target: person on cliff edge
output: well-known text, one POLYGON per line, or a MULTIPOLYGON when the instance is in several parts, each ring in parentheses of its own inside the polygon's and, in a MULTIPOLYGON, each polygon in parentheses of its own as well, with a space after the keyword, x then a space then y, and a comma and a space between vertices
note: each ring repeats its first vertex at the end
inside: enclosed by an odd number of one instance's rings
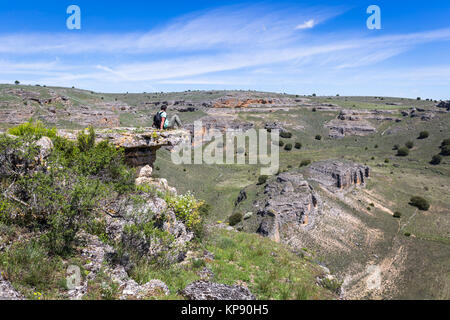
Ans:
POLYGON ((169 120, 167 116, 167 106, 163 105, 160 110, 154 117, 154 121, 153 126, 161 130, 166 129, 173 129, 176 125, 179 129, 182 125, 181 121, 178 115, 173 115, 169 120))

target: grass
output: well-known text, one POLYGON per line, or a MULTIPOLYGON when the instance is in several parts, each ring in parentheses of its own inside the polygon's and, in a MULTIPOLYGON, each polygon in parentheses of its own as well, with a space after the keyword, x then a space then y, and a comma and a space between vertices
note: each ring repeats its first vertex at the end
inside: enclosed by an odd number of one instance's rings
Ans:
POLYGON ((196 258, 185 264, 162 269, 157 268, 146 265, 139 265, 133 272, 133 278, 140 283, 144 283, 152 279, 159 279, 167 284, 171 292, 170 296, 160 298, 171 299, 183 299, 178 293, 188 284, 199 279, 198 271, 205 266, 214 272, 213 282, 231 285, 246 285, 258 299, 296 299, 300 300, 315 299, 333 299, 337 297, 334 292, 316 285, 315 278, 323 272, 313 263, 292 253, 286 247, 254 234, 228 232, 224 230, 218 230, 209 235, 202 246, 196 249, 200 254, 204 247, 214 255, 214 260, 204 260, 200 258, 196 258))

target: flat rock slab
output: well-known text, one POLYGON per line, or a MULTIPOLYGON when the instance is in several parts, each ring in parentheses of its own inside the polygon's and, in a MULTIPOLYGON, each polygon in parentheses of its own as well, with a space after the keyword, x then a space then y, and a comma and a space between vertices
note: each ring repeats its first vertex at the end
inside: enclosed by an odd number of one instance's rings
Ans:
POLYGON ((197 281, 188 285, 185 289, 180 292, 185 297, 190 300, 255 300, 255 297, 247 288, 239 286, 233 286, 205 281, 197 281))

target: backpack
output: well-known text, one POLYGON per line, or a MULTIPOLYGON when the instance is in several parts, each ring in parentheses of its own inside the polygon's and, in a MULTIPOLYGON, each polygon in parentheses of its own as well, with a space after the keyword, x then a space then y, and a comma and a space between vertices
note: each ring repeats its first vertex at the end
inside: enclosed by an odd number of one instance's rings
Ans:
POLYGON ((158 111, 157 115, 156 113, 153 119, 153 126, 158 129, 161 127, 161 123, 162 119, 161 115, 161 111, 158 111))

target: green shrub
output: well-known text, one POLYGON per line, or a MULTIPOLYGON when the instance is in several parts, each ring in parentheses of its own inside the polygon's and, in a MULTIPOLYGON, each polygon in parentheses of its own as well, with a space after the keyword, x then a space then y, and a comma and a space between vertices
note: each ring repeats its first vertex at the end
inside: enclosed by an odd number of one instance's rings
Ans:
POLYGON ((228 218, 230 226, 233 226, 241 222, 243 218, 243 217, 242 213, 235 213, 228 218))
POLYGON ((410 203, 409 204, 418 208, 419 210, 426 211, 430 208, 430 206, 429 202, 425 199, 419 196, 415 196, 410 199, 410 203))
POLYGON ((401 218, 402 214, 400 212, 396 211, 395 213, 394 211, 393 217, 396 218, 401 218))
POLYGON ((441 147, 441 155, 445 156, 449 156, 450 154, 450 139, 445 139, 441 144, 440 149, 441 147))
POLYGON ((292 138, 292 133, 284 131, 280 132, 280 137, 283 138, 289 139, 292 138))
POLYGON ((401 147, 397 144, 396 144, 393 146, 393 150, 397 150, 401 147))
POLYGON ((322 136, 321 135, 317 135, 316 134, 315 139, 320 141, 321 139, 322 141, 322 136))
POLYGON ((384 161, 386 164, 390 162, 390 161, 387 157, 384 161))
POLYGON ((397 156, 404 157, 409 155, 409 149, 405 147, 402 147, 397 150, 397 156))
POLYGON ((405 144, 405 145, 408 149, 412 149, 414 146, 414 142, 412 141, 407 141, 405 144))
POLYGON ((258 183, 256 184, 260 185, 265 184, 267 182, 268 176, 264 175, 262 175, 258 177, 258 183))
POLYGON ((38 140, 44 136, 51 138, 55 138, 57 133, 56 128, 51 129, 47 129, 41 121, 33 121, 31 118, 29 121, 18 126, 8 129, 8 133, 15 136, 23 137, 28 136, 38 140))
POLYGON ((174 197, 166 196, 166 201, 168 205, 175 213, 176 217, 182 221, 188 228, 194 231, 198 231, 202 224, 202 214, 204 211, 204 209, 200 210, 200 208, 204 205, 204 201, 198 201, 189 191, 187 194, 174 197))
POLYGON ((423 131, 421 132, 420 133, 418 139, 425 139, 429 137, 429 132, 427 131, 423 131))
POLYGON ((342 287, 343 282, 333 278, 327 278, 327 277, 322 280, 322 286, 326 288, 335 293, 339 293, 340 291, 341 285, 342 287))
POLYGON ((295 148, 297 149, 301 149, 302 148, 302 144, 300 142, 296 142, 295 144, 295 148))
POLYGON ((441 146, 441 147, 445 146, 450 145, 450 139, 446 139, 442 141, 441 146))
POLYGON ((282 147, 284 146, 284 142, 280 140, 279 142, 279 146, 282 147))
POLYGON ((284 150, 289 151, 293 150, 292 149, 292 145, 293 144, 289 143, 285 145, 284 150))
POLYGON ((307 159, 308 160, 302 160, 300 164, 300 167, 309 166, 307 165, 311 164, 311 160, 307 159))
POLYGON ((430 164, 435 165, 436 165, 440 164, 442 160, 442 156, 440 155, 435 155, 432 157, 432 161, 431 159, 430 164))

